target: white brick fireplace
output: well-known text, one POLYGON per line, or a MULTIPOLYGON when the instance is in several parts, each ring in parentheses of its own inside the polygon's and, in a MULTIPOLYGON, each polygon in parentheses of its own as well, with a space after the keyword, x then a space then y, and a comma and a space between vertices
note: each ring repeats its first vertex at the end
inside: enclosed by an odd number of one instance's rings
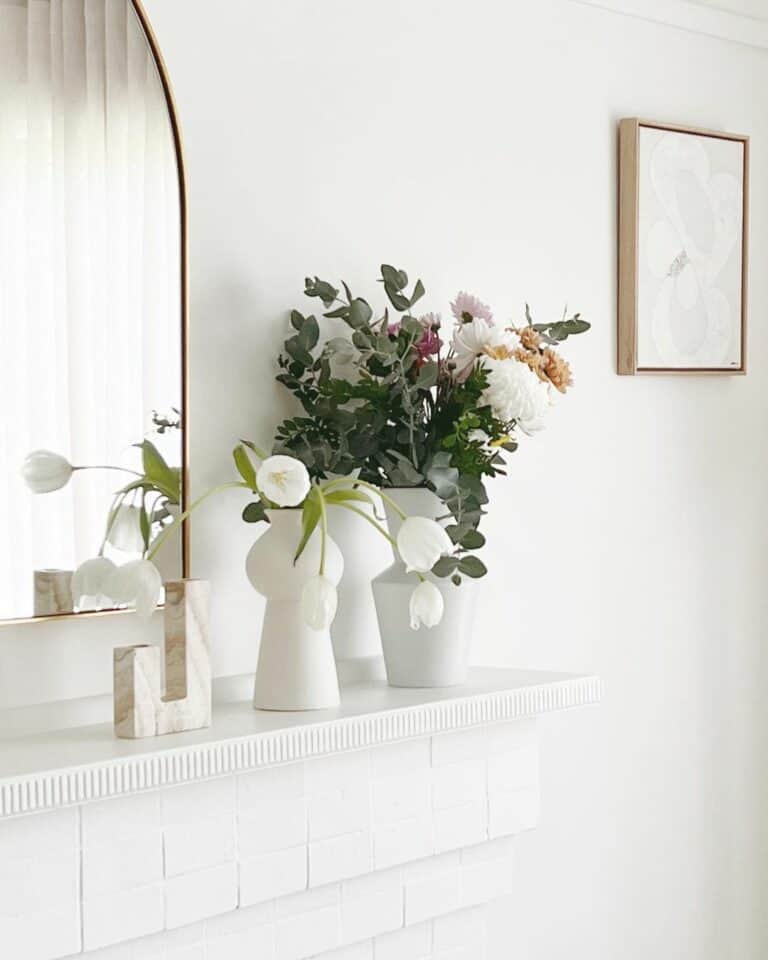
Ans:
POLYGON ((332 715, 264 715, 233 704, 209 731, 135 744, 113 742, 102 728, 33 736, 13 749, 0 783, 0 954, 4 960, 50 960, 84 954, 91 960, 289 960, 481 960, 484 954, 484 905, 510 891, 514 875, 514 836, 537 824, 539 801, 536 714, 595 701, 600 693, 595 679, 477 670, 469 691, 399 691, 363 685, 345 690, 344 706, 332 715), (81 761, 57 769, 53 764, 58 756, 81 761))

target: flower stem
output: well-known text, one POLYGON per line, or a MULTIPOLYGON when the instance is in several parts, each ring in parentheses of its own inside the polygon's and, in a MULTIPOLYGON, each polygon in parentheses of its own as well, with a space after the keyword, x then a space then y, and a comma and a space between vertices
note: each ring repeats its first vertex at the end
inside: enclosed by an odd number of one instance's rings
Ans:
POLYGON ((197 507, 214 494, 221 492, 227 489, 242 488, 250 490, 250 487, 243 481, 230 481, 212 488, 198 498, 182 513, 169 524, 158 537, 151 549, 147 554, 147 559, 152 560, 174 529, 185 521, 197 507))
POLYGON ((385 503, 389 504, 402 520, 408 519, 408 516, 396 502, 379 488, 374 485, 358 479, 355 483, 360 486, 373 492, 380 496, 385 503))
POLYGON ((328 532, 327 513, 327 505, 322 490, 318 487, 316 487, 321 515, 321 550, 319 574, 324 576, 326 559, 328 532))
POLYGON ((334 505, 350 511, 358 515, 375 528, 392 546, 396 548, 396 542, 392 536, 385 530, 370 516, 362 510, 348 503, 344 502, 335 504, 334 505))
POLYGON ((86 465, 84 466, 73 466, 72 471, 99 470, 117 471, 130 474, 137 477, 143 477, 143 474, 131 469, 110 465, 86 465))

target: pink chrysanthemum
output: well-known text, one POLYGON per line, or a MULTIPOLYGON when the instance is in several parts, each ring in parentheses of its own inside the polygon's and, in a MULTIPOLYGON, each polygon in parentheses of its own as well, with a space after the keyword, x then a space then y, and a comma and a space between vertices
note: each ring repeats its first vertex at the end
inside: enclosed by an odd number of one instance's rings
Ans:
POLYGON ((458 322, 463 323, 471 322, 474 319, 480 319, 485 321, 489 324, 494 324, 491 308, 480 301, 477 297, 462 291, 457 296, 451 307, 454 316, 458 322))

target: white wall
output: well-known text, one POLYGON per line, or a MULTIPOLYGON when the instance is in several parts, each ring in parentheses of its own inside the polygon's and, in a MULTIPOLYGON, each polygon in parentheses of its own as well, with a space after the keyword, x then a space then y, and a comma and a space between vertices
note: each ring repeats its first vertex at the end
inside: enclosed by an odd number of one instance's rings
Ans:
MULTIPOLYGON (((757 960, 768 952, 763 894, 768 856, 762 813, 766 797, 762 633, 765 614, 766 334, 766 184, 762 173, 768 136, 766 52, 561 0, 386 0, 228 0, 224 3, 148 0, 147 5, 170 65, 186 135, 192 192, 192 406, 194 484, 200 489, 229 475, 228 453, 239 434, 267 441, 284 408, 272 378, 286 308, 300 304, 305 273, 344 277, 373 296, 377 265, 386 259, 424 277, 430 308, 444 308, 459 286, 476 292, 512 318, 527 297, 541 318, 558 313, 566 299, 594 322, 594 332, 570 348, 579 383, 542 435, 515 455, 510 478, 496 485, 489 522, 488 581, 475 658, 502 664, 601 672, 607 690, 602 707, 543 722, 543 825, 520 844, 520 891, 496 911, 495 958, 507 960, 506 934, 513 924, 530 960, 678 960, 757 960), (754 147, 750 375, 738 378, 619 378, 615 376, 615 122, 622 115, 641 115, 751 133, 754 147)), ((222 500, 195 522, 194 572, 215 580, 219 670, 228 673, 254 665, 260 608, 239 572, 252 531, 239 523, 235 503, 222 500)))

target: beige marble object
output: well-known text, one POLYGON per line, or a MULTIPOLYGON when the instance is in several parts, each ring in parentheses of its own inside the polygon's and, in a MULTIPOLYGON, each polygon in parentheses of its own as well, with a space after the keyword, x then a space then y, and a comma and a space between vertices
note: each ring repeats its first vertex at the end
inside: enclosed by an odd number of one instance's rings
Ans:
POLYGON ((155 646, 137 646, 116 648, 114 652, 114 716, 115 730, 118 737, 135 739, 209 727, 211 720, 212 683, 208 626, 209 584, 205 581, 183 580, 166 583, 164 656, 165 660, 165 690, 162 681, 161 649, 155 646))
POLYGON ((70 613, 74 612, 74 605, 71 586, 73 571, 54 569, 34 570, 34 616, 51 616, 70 613))

